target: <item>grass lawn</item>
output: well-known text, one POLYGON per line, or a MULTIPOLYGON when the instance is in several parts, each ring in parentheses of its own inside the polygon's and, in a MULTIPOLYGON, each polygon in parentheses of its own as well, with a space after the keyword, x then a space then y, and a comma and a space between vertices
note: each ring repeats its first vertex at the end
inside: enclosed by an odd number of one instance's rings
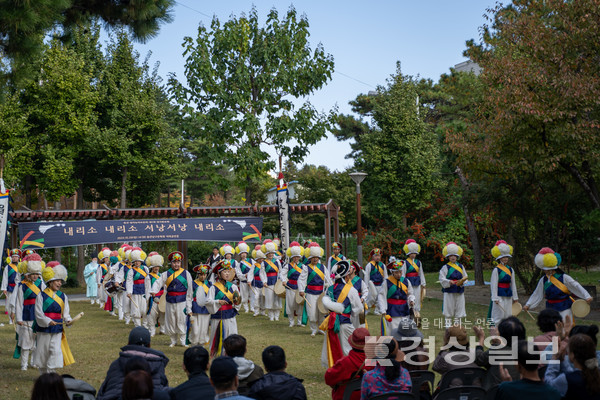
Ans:
MULTIPOLYGON (((330 388, 323 383, 323 376, 325 369, 321 366, 320 358, 323 341, 322 334, 311 339, 308 328, 289 328, 286 320, 271 322, 264 317, 253 317, 249 314, 241 314, 238 318, 238 330, 248 341, 248 358, 262 365, 261 352, 266 346, 275 344, 283 347, 286 352, 289 373, 303 379, 309 399, 330 399, 330 388)), ((111 362, 118 357, 119 348, 126 344, 131 325, 127 325, 99 309, 97 305, 91 305, 86 301, 70 302, 72 317, 84 310, 85 315, 79 322, 67 330, 67 335, 76 363, 59 371, 87 381, 96 388, 100 386, 111 362)), ((15 333, 12 325, 7 325, 7 316, 0 314, 0 322, 5 324, 0 330, 0 399, 29 399, 33 383, 39 372, 34 369, 20 371, 20 361, 12 358, 15 342, 15 333)), ((170 386, 176 386, 187 379, 182 369, 184 347, 168 348, 169 338, 161 335, 154 338, 151 346, 163 352, 171 359, 166 371, 170 386)), ((441 301, 433 299, 426 299, 422 313, 423 317, 429 317, 429 328, 423 330, 426 337, 431 335, 435 336, 435 349, 431 354, 436 355, 442 343, 443 330, 436 326, 441 315, 441 301)), ((472 323, 478 319, 485 319, 488 307, 474 304, 467 304, 467 313, 472 323)), ((539 334, 534 322, 525 314, 521 314, 521 318, 531 336, 539 334)), ((368 323, 372 333, 379 334, 379 318, 369 314, 368 323)))

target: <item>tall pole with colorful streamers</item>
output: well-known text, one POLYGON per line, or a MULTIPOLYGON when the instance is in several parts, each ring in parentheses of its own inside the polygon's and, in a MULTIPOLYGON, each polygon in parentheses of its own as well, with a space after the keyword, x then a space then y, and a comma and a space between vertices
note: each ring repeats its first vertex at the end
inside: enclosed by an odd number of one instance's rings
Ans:
MULTIPOLYGON (((4 255, 4 247, 6 239, 7 227, 8 220, 9 216, 9 198, 10 200, 9 191, 5 187, 3 177, 4 159, 3 155, 0 159, 0 255, 4 255)), ((0 260, 4 257, 0 256, 0 260)))
POLYGON ((282 171, 280 172, 278 177, 277 194, 277 202, 279 211, 280 219, 280 233, 281 247, 280 251, 284 256, 286 250, 289 246, 290 233, 289 228, 289 196, 287 184, 284 179, 282 171))

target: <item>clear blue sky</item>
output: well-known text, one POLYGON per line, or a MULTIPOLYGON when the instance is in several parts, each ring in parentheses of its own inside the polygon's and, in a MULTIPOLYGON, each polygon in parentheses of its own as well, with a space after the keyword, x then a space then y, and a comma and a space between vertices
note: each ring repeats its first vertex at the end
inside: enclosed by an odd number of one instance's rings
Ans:
MULTIPOLYGON (((449 68, 465 60, 462 54, 467 39, 479 39, 479 28, 485 21, 484 12, 495 4, 495 0, 433 0, 343 1, 311 0, 291 2, 279 1, 258 1, 226 0, 216 1, 178 0, 173 13, 174 21, 161 27, 159 35, 145 44, 137 44, 136 47, 143 57, 151 50, 150 64, 160 62, 159 73, 165 80, 169 73, 174 72, 179 79, 183 79, 184 62, 181 44, 185 36, 195 37, 199 22, 209 27, 213 14, 223 21, 233 14, 238 16, 256 6, 259 15, 263 20, 270 9, 274 7, 282 14, 293 4, 298 12, 306 14, 310 24, 311 46, 321 42, 326 52, 333 55, 335 63, 335 72, 329 84, 308 99, 317 109, 328 111, 337 104, 340 112, 350 113, 348 102, 361 93, 366 93, 378 85, 383 85, 388 77, 395 72, 396 62, 401 61, 402 73, 437 80, 441 74, 449 72, 449 68)), ((351 151, 349 145, 329 137, 311 148, 304 162, 319 165, 325 165, 333 170, 342 170, 352 165, 352 161, 343 157, 351 151)))

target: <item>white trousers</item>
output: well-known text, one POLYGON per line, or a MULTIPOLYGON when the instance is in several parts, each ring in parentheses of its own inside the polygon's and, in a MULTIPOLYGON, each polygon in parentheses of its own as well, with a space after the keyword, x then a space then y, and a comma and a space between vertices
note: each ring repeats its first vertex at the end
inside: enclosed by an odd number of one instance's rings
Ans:
MULTIPOLYGON (((340 324, 340 330, 338 334, 342 350, 344 356, 348 355, 348 354, 351 349, 348 339, 352 334, 355 329, 353 324, 340 324)), ((324 339, 322 348, 321 361, 323 367, 328 368, 327 345, 327 335, 324 339)))
POLYGON ((385 290, 385 285, 383 284, 380 286, 375 286, 376 291, 376 295, 369 294, 373 303, 371 307, 375 306, 375 312, 379 314, 385 314, 387 309, 387 298, 385 290))
POLYGON ((512 302, 513 304, 512 297, 499 296, 499 306, 494 302, 492 302, 491 318, 496 326, 500 323, 500 321, 511 316, 512 316, 512 302))
POLYGON ((189 336, 189 340, 192 345, 205 345, 209 343, 210 338, 209 336, 210 320, 211 314, 192 314, 191 319, 191 331, 189 336))
POLYGON ((277 311, 281 310, 281 298, 275 294, 274 290, 274 286, 268 286, 265 290, 265 296, 264 294, 265 300, 265 308, 272 311, 278 310, 277 311))
POLYGON ((36 348, 34 352, 33 365, 37 366, 43 372, 47 370, 54 370, 58 368, 62 368, 64 364, 61 346, 62 333, 52 333, 54 334, 39 332, 36 335, 36 348))
POLYGON ((415 297, 414 306, 413 308, 416 310, 420 311, 421 309, 421 285, 417 285, 419 286, 413 286, 413 292, 415 297))
POLYGON ((464 293, 443 293, 443 313, 444 317, 449 318, 462 318, 466 317, 465 300, 464 293))
POLYGON ((142 320, 145 316, 147 311, 147 304, 144 295, 133 294, 130 300, 130 315, 133 320, 136 327, 142 325, 142 320))
POLYGON ((246 282, 240 282, 239 285, 241 299, 240 308, 241 309, 242 305, 246 313, 249 309, 249 303, 251 302, 250 293, 251 290, 248 283, 246 282))
POLYGON ((264 311, 265 307, 264 302, 264 298, 262 295, 262 288, 251 287, 250 290, 250 301, 251 309, 256 313, 260 313, 258 312, 264 311))
POLYGON ((318 328, 319 324, 324 318, 320 312, 318 308, 318 303, 319 295, 316 295, 305 293, 306 305, 306 309, 308 317, 309 325, 312 331, 312 332, 316 332, 318 328))
MULTIPOLYGON (((215 334, 217 330, 220 321, 224 322, 223 323, 223 340, 229 336, 233 334, 238 334, 237 327, 237 322, 235 317, 231 318, 219 320, 221 319, 210 319, 210 338, 209 353, 212 348, 215 341, 220 338, 215 338, 215 334)), ((216 354, 216 356, 222 355, 222 351, 221 354, 216 354)))
POLYGON ((130 310, 131 304, 126 292, 124 291, 123 291, 118 294, 119 300, 119 318, 121 321, 124 317, 126 321, 130 321, 130 310))
POLYGON ((18 336, 18 343, 19 347, 23 350, 32 350, 35 346, 35 334, 32 329, 33 321, 23 321, 24 325, 22 326, 17 324, 16 328, 18 336))
POLYGON ((186 315, 184 312, 185 306, 185 302, 173 303, 166 302, 165 319, 165 328, 166 332, 171 338, 171 343, 176 343, 178 336, 181 344, 185 344, 185 339, 187 327, 186 324, 186 315))
POLYGON ((294 313, 296 313, 297 321, 298 319, 298 324, 301 324, 302 315, 303 307, 297 303, 295 299, 296 295, 296 291, 294 290, 286 289, 286 311, 290 324, 294 322, 294 313))

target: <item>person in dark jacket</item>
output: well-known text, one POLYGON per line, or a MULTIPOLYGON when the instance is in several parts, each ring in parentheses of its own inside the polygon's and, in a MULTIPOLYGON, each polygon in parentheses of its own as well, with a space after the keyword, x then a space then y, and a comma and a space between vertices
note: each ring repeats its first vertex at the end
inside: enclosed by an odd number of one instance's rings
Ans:
POLYGON ((187 399, 212 399, 215 395, 215 391, 209 380, 206 372, 208 368, 209 354, 207 350, 200 346, 195 346, 187 349, 184 353, 183 367, 188 377, 187 381, 174 388, 170 392, 170 396, 172 400, 187 399))
POLYGON ((116 400, 120 398, 123 383, 125 375, 125 367, 128 361, 135 357, 140 357, 146 360, 150 367, 154 390, 163 393, 168 389, 168 380, 165 373, 165 368, 169 361, 165 354, 160 351, 150 348, 150 332, 145 328, 140 326, 132 329, 129 336, 128 345, 122 347, 119 354, 119 358, 112 362, 108 370, 106 377, 99 390, 97 396, 97 400, 116 400))
POLYGON ((232 357, 238 367, 238 373, 239 385, 237 390, 240 395, 248 395, 249 389, 255 381, 264 376, 264 372, 262 368, 244 357, 247 351, 246 340, 243 336, 236 334, 227 337, 223 343, 226 355, 232 357))
POLYGON ((283 348, 276 346, 269 346, 262 352, 262 359, 267 374, 255 382, 251 387, 248 396, 258 400, 307 400, 306 392, 301 380, 285 372, 287 365, 283 348))

